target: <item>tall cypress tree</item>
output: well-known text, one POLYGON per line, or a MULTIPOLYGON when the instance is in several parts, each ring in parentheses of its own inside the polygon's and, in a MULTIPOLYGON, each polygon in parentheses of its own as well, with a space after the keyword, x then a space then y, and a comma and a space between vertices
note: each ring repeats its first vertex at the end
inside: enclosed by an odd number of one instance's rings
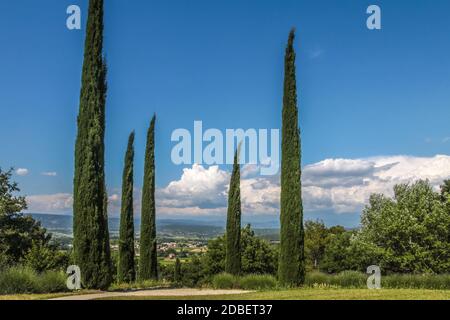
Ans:
POLYGON ((89 5, 89 11, 85 44, 79 112, 77 121, 78 127, 75 150, 74 197, 73 209, 74 219, 74 256, 75 262, 81 269, 83 286, 87 288, 94 288, 103 289, 108 287, 112 279, 107 213, 107 204, 104 167, 105 106, 107 89, 106 78, 107 69, 103 56, 103 0, 90 0, 89 5))
POLYGON ((118 271, 118 278, 119 282, 133 282, 135 279, 135 268, 134 231, 133 196, 133 172, 134 150, 134 139, 135 135, 133 131, 129 137, 127 149, 125 157, 124 166, 122 185, 122 200, 121 205, 120 228, 119 248, 118 271))
POLYGON ((182 279, 181 268, 181 262, 179 258, 176 258, 174 270, 174 282, 176 283, 180 283, 182 279))
POLYGON ((156 116, 153 116, 148 131, 145 158, 144 178, 142 195, 141 218, 140 249, 139 276, 141 280, 154 279, 158 278, 157 261, 156 223, 155 194, 155 160, 154 153, 155 149, 154 140, 154 135, 156 116))
POLYGON ((301 285, 304 281, 305 274, 304 255, 304 244, 303 211, 301 193, 301 157, 300 134, 298 122, 297 95, 295 61, 296 56, 293 46, 295 34, 295 30, 292 30, 289 35, 285 56, 284 95, 283 99, 282 122, 282 154, 281 177, 281 189, 280 212, 281 234, 279 268, 279 278, 280 282, 286 285, 294 286, 301 285))
POLYGON ((230 183, 228 199, 227 221, 226 232, 226 248, 225 271, 228 273, 238 275, 241 271, 241 257, 240 246, 241 224, 241 209, 240 186, 240 167, 239 162, 240 144, 236 153, 235 151, 233 170, 230 183))

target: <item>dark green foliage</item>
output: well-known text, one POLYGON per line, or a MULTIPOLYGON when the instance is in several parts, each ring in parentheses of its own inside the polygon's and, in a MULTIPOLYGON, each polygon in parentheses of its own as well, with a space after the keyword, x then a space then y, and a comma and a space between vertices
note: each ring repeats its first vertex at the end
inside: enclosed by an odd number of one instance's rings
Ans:
POLYGON ((355 241, 360 246, 370 247, 372 252, 379 257, 379 264, 384 272, 403 273, 447 273, 450 269, 450 215, 446 206, 441 200, 441 195, 433 190, 428 181, 419 181, 410 185, 402 184, 394 187, 394 198, 390 199, 382 195, 371 195, 369 203, 363 211, 361 219, 361 229, 355 241))
POLYGON ((225 271, 225 267, 226 245, 225 236, 222 236, 215 239, 208 241, 208 249, 206 253, 202 258, 203 261, 205 274, 212 275, 221 273, 225 271))
POLYGON ((450 197, 450 180, 445 180, 443 184, 442 186, 441 184, 441 198, 442 202, 446 203, 449 201, 450 197))
POLYGON ((82 82, 78 120, 78 130, 75 149, 74 198, 73 210, 74 216, 74 261, 81 269, 83 286, 87 288, 104 289, 108 287, 112 279, 109 238, 107 216, 107 202, 104 167, 105 106, 107 89, 106 78, 106 64, 103 58, 103 0, 90 0, 89 9, 82 76, 82 82))
POLYGON ((239 288, 243 290, 274 290, 277 286, 277 282, 276 278, 272 275, 266 274, 249 274, 239 278, 239 288))
POLYGON ((305 256, 307 264, 310 269, 320 269, 322 260, 324 256, 326 248, 330 245, 330 241, 335 239, 333 235, 344 233, 345 229, 341 226, 334 226, 328 229, 322 221, 305 221, 305 256))
POLYGON ((133 131, 129 137, 127 149, 124 162, 124 166, 122 182, 122 197, 120 223, 119 248, 118 267, 118 282, 131 282, 135 281, 135 264, 134 235, 134 222, 133 199, 133 172, 134 150, 134 139, 135 135, 133 131))
MULTIPOLYGON (((266 240, 256 237, 249 224, 241 230, 241 259, 242 263, 241 274, 275 274, 277 267, 277 252, 266 240)), ((209 241, 208 246, 208 250, 202 258, 204 269, 204 273, 208 276, 221 273, 225 271, 225 266, 226 244, 225 235, 216 239, 209 241)))
POLYGON ((64 272, 47 271, 43 273, 39 274, 35 271, 29 268, 18 266, 7 269, 0 273, 0 294, 35 294, 63 292, 68 291, 66 284, 66 280, 67 278, 64 272))
POLYGON ((182 268, 180 259, 178 258, 176 258, 174 270, 174 282, 176 283, 180 283, 182 279, 182 273, 181 268, 182 268))
POLYGON ((301 163, 300 134, 298 124, 297 93, 296 85, 295 64, 295 52, 293 47, 294 39, 294 29, 290 33, 285 56, 285 68, 284 91, 282 117, 282 153, 281 176, 280 224, 280 251, 279 268, 278 272, 279 280, 283 285, 294 286, 301 285, 304 281, 305 274, 304 253, 303 209, 301 195, 301 163))
POLYGON ((379 265, 379 258, 371 246, 362 244, 355 241, 356 232, 352 231, 346 231, 344 232, 330 235, 324 254, 322 261, 320 264, 320 270, 330 273, 337 273, 349 270, 362 272, 366 272, 366 268, 371 265, 379 265))
POLYGON ((231 274, 238 275, 241 271, 241 250, 240 246, 241 224, 241 209, 240 186, 240 166, 238 162, 238 155, 240 147, 235 153, 234 160, 233 170, 230 183, 228 199, 227 224, 226 225, 226 250, 225 271, 231 274))
POLYGON ((278 253, 276 249, 272 246, 267 241, 256 236, 250 225, 248 225, 242 229, 241 238, 242 262, 242 274, 275 274, 277 269, 278 253))
POLYGON ((237 286, 238 288, 239 281, 238 277, 234 275, 227 273, 221 273, 212 277, 211 283, 213 288, 218 290, 223 289, 236 289, 237 286))
POLYGON ((194 287, 200 285, 205 278, 204 267, 201 259, 197 255, 193 255, 189 261, 183 263, 182 268, 182 285, 189 287, 194 287))
POLYGON ((142 196, 142 197, 140 244, 140 253, 139 274, 140 280, 157 279, 158 273, 156 231, 156 219, 155 196, 155 144, 154 136, 156 116, 153 116, 148 131, 145 158, 144 178, 142 196))
POLYGON ((323 256, 325 249, 327 241, 328 235, 328 231, 326 227, 322 221, 306 221, 305 226, 305 256, 307 260, 312 266, 313 268, 317 269, 323 256))
POLYGON ((24 258, 24 265, 39 273, 46 271, 66 271, 67 267, 69 266, 70 256, 68 252, 59 250, 52 246, 44 246, 38 242, 34 242, 32 247, 24 258))
POLYGON ((379 265, 384 274, 399 273, 447 273, 450 269, 450 216, 448 212, 447 204, 441 201, 442 195, 434 191, 427 181, 419 181, 410 185, 398 185, 394 187, 394 198, 389 198, 383 195, 375 194, 370 197, 369 203, 364 210, 361 219, 361 229, 356 232, 346 232, 332 236, 326 249, 321 269, 328 272, 333 273, 345 270, 366 271, 367 266, 374 264, 379 265))
POLYGON ((16 183, 10 181, 12 173, 12 169, 5 172, 0 169, 0 269, 20 263, 33 246, 33 244, 41 246, 48 246, 51 236, 46 233, 46 229, 42 228, 40 223, 36 221, 30 216, 26 216, 20 213, 27 208, 25 198, 21 196, 14 196, 15 193, 20 191, 16 183))

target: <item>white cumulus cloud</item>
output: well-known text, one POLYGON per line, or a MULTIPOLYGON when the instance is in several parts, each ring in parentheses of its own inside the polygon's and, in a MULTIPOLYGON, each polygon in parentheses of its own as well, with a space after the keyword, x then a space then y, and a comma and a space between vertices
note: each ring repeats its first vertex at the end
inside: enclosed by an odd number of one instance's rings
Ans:
POLYGON ((50 177, 54 177, 57 176, 57 172, 42 172, 41 175, 50 177))
MULTIPOLYGON (((328 159, 304 167, 302 179, 302 194, 305 211, 313 212, 330 211, 337 213, 352 213, 359 212, 364 206, 372 193, 382 193, 391 196, 394 184, 409 183, 422 179, 427 179, 437 189, 444 179, 450 178, 450 156, 442 155, 431 157, 392 156, 352 159, 328 159)), ((230 174, 215 167, 205 168, 199 165, 195 165, 190 169, 185 169, 180 180, 173 181, 165 188, 159 190, 157 198, 157 204, 162 212, 169 214, 225 214, 228 188, 230 174)), ((241 198, 243 213, 248 214, 277 214, 279 210, 280 186, 279 176, 266 177, 256 175, 258 168, 253 165, 242 166, 241 185, 241 198)))
MULTIPOLYGON (((372 193, 382 193, 392 197, 394 184, 411 183, 420 179, 427 179, 437 189, 444 179, 450 179, 450 155, 437 155, 433 157, 393 156, 384 156, 354 159, 328 159, 303 167, 302 184, 303 205, 307 213, 333 212, 339 214, 360 212, 372 193)), ((181 216, 195 215, 199 216, 227 214, 227 197, 230 179, 230 172, 221 169, 217 166, 206 167, 195 164, 190 168, 184 169, 180 178, 171 182, 165 187, 156 189, 156 197, 157 215, 162 216, 172 215, 181 216)), ((243 215, 274 215, 279 213, 280 183, 280 176, 259 176, 254 166, 242 166, 241 185, 241 199, 243 215)), ((62 193, 51 195, 40 195, 28 196, 29 212, 63 213, 72 211, 73 198, 71 194, 62 193)), ((108 209, 111 215, 120 212, 121 190, 112 190, 108 199, 108 209)), ((134 191, 134 205, 135 215, 140 215, 141 191, 137 187, 134 191)))
POLYGON ((29 170, 25 168, 19 168, 16 170, 16 174, 20 176, 25 176, 29 174, 29 170))
POLYGON ((72 211, 73 199, 72 194, 66 193, 59 193, 57 194, 41 195, 37 195, 27 196, 26 199, 28 206, 28 212, 35 213, 67 213, 72 211))

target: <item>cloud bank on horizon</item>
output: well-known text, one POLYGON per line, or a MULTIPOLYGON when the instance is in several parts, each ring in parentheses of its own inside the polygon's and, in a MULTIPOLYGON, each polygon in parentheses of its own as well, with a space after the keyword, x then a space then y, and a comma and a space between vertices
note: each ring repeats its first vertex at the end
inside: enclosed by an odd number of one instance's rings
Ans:
MULTIPOLYGON (((328 159, 303 167, 302 185, 304 212, 331 212, 335 214, 343 214, 360 212, 372 193, 382 193, 392 197, 394 184, 411 183, 420 179, 426 179, 437 189, 443 180, 450 178, 450 155, 437 155, 433 157, 388 156, 354 159, 328 159)), ((190 168, 185 168, 179 180, 172 181, 165 188, 158 188, 156 192, 157 212, 160 216, 220 216, 226 213, 228 186, 231 173, 216 166, 207 167, 195 164, 190 168)), ((244 165, 241 172, 241 191, 243 214, 257 216, 266 215, 277 215, 279 210, 279 200, 280 188, 279 175, 270 177, 257 175, 258 169, 255 165, 244 165)), ((38 195, 28 196, 29 212, 54 213, 69 213, 72 209, 72 195, 67 193, 49 195, 38 195)), ((120 190, 111 190, 109 198, 109 212, 114 215, 120 212, 120 190)), ((135 212, 138 216, 140 210, 140 190, 135 189, 135 212)))

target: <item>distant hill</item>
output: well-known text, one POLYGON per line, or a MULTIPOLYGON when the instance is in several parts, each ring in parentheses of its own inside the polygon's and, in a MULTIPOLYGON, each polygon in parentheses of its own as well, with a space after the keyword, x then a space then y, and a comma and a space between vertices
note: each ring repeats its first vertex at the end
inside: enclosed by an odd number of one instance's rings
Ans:
MULTIPOLYGON (((210 225, 204 222, 199 221, 182 219, 178 220, 166 219, 157 220, 157 226, 158 232, 161 236, 172 237, 191 237, 210 238, 218 236, 224 233, 224 228, 216 225, 210 225)), ((41 223, 42 226, 52 233, 68 235, 72 235, 73 223, 73 217, 69 215, 60 215, 46 214, 30 213, 29 215, 41 223)), ((109 229, 110 232, 113 237, 118 235, 120 224, 119 218, 113 217, 108 219, 109 229)), ((140 219, 135 219, 135 227, 136 233, 139 233, 140 225, 140 219)))
MULTIPOLYGON (((215 220, 209 219, 204 220, 196 219, 158 219, 157 226, 159 236, 164 237, 171 237, 200 238, 207 239, 216 237, 224 234, 225 230, 225 221, 216 219, 215 220)), ((72 236, 73 219, 71 215, 60 215, 32 213, 28 215, 41 222, 42 226, 52 233, 61 236, 72 236)), ((270 240, 278 240, 278 228, 255 228, 255 233, 263 238, 270 240)), ((117 237, 119 232, 120 222, 119 218, 112 217, 108 219, 110 233, 112 237, 117 237)), ((138 235, 140 226, 140 219, 135 219, 135 230, 138 235)))

